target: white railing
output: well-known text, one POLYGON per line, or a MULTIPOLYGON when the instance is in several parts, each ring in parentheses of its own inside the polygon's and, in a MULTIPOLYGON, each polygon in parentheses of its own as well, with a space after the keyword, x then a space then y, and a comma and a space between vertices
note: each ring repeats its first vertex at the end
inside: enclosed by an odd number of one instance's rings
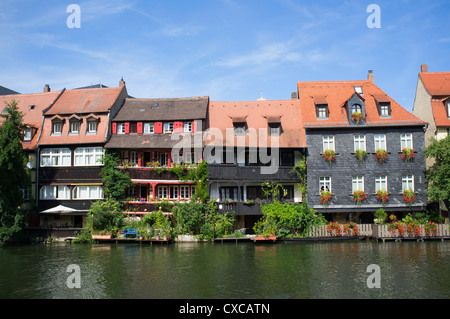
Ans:
POLYGON ((436 224, 436 231, 426 231, 425 225, 417 225, 417 231, 408 231, 408 227, 405 224, 403 230, 395 230, 389 231, 389 225, 374 225, 372 237, 377 238, 401 238, 432 237, 436 237, 441 238, 446 237, 450 237, 450 229, 449 224, 436 224))
MULTIPOLYGON (((349 231, 344 231, 344 225, 346 224, 340 224, 340 230, 339 232, 335 231, 333 232, 328 231, 327 226, 329 225, 324 225, 314 226, 310 227, 309 237, 315 237, 313 238, 324 237, 336 237, 338 236, 343 237, 348 236, 352 236, 351 232, 349 231)), ((357 224, 358 230, 357 235, 360 236, 372 236, 373 232, 373 224, 357 224)))

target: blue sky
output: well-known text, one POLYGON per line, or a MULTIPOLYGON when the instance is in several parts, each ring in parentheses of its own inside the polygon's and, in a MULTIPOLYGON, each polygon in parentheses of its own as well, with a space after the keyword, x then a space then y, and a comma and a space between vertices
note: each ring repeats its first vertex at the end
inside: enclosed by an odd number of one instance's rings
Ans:
POLYGON ((0 85, 24 93, 40 92, 47 82, 53 90, 78 87, 98 83, 112 87, 117 86, 121 76, 126 81, 129 94, 136 97, 183 97, 209 95, 212 100, 257 100, 261 89, 266 99, 289 99, 298 81, 337 80, 355 80, 366 79, 368 70, 373 70, 376 84, 408 110, 412 109, 420 64, 428 64, 429 71, 450 71, 450 1, 373 1, 350 0, 345 1, 247 0, 121 1, 117 0, 69 1, 29 1, 1 0, 0 9, 0 85), (68 29, 66 21, 71 13, 66 12, 67 6, 73 3, 79 5, 81 12, 81 28, 68 29), (379 5, 381 12, 381 28, 368 28, 366 21, 371 13, 366 12, 367 6, 373 3, 379 5))

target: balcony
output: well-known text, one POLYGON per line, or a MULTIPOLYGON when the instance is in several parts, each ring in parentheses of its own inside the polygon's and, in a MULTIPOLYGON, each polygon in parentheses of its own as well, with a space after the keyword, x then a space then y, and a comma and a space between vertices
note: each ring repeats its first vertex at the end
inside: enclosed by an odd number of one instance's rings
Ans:
POLYGON ((265 168, 269 168, 262 166, 240 166, 232 164, 208 164, 208 178, 211 180, 249 180, 260 181, 261 179, 280 180, 288 180, 290 181, 298 179, 295 173, 292 173, 292 167, 286 167, 281 166, 272 174, 266 174, 260 169, 265 168))
POLYGON ((119 166, 118 168, 126 170, 132 180, 172 180, 176 181, 179 180, 179 174, 183 171, 183 175, 187 175, 188 170, 192 169, 196 169, 196 165, 190 166, 177 166, 171 165, 169 166, 150 166, 146 167, 134 166, 119 166))

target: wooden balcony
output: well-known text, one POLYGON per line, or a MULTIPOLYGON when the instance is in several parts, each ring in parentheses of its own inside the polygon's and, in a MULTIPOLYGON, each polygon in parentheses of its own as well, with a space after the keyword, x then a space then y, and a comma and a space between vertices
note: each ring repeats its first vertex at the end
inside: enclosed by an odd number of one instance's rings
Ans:
POLYGON ((292 167, 279 166, 276 171, 271 174, 265 174, 263 170, 269 167, 257 166, 240 166, 232 164, 208 164, 208 178, 211 180, 242 180, 257 181, 271 179, 269 180, 292 181, 298 179, 295 173, 292 172, 292 167))

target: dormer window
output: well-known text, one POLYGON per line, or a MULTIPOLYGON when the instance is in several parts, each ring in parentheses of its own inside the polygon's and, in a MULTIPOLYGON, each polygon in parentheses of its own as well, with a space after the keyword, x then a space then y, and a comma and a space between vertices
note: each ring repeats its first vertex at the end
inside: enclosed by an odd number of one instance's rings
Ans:
POLYGON ((246 123, 244 122, 235 122, 237 123, 233 123, 234 135, 235 136, 245 136, 246 132, 246 123))
POLYGON ((318 104, 320 105, 316 105, 316 113, 317 119, 328 119, 329 115, 329 111, 328 106, 327 104, 318 104))
POLYGON ((79 133, 80 122, 78 121, 74 121, 70 122, 70 133, 73 134, 78 135, 79 133))
POLYGON ((450 99, 448 99, 446 103, 447 113, 447 117, 450 118, 450 99))
POLYGON ((269 136, 275 137, 279 137, 281 133, 281 124, 279 123, 269 123, 269 136))
POLYGON ((383 117, 389 117, 390 115, 390 103, 380 103, 380 107, 379 105, 380 111, 380 116, 383 117))
POLYGON ((361 105, 357 104, 353 104, 351 110, 352 115, 354 113, 362 113, 362 110, 361 105))
POLYGON ((90 114, 90 115, 86 117, 87 125, 86 130, 86 134, 95 134, 97 133, 98 123, 100 119, 99 118, 99 117, 93 114, 90 114))
POLYGON ((379 94, 381 95, 373 95, 378 109, 379 115, 380 117, 384 117, 384 118, 392 116, 391 115, 391 106, 389 98, 385 95, 383 94, 379 94))
POLYGON ((61 135, 62 129, 62 122, 54 122, 52 125, 52 134, 55 135, 61 135))
POLYGON ((24 134, 24 141, 30 141, 32 138, 32 129, 30 128, 26 128, 26 130, 25 128, 23 132, 24 134))

